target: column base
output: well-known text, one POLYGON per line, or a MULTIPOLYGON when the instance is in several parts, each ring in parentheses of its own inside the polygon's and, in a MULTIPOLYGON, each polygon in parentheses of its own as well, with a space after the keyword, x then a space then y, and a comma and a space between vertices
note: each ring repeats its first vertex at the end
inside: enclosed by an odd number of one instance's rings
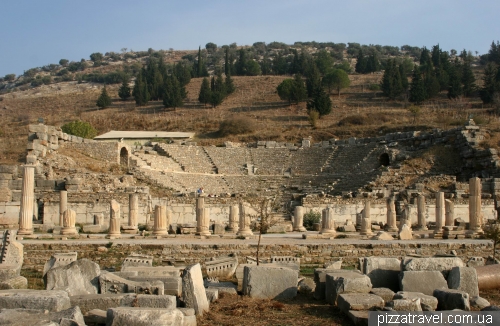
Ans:
POLYGON ((322 229, 319 233, 319 234, 326 235, 334 235, 336 234, 336 230, 334 229, 322 229))
POLYGON ((305 232, 307 231, 305 227, 301 226, 303 227, 294 228, 293 231, 300 232, 305 232))
POLYGON ((211 236, 211 233, 208 231, 201 231, 203 232, 198 232, 194 235, 203 236, 211 236))
POLYGON ((254 235, 252 231, 249 229, 241 229, 243 230, 239 230, 236 235, 239 236, 252 236, 254 235))
POLYGON ((34 233, 33 229, 19 229, 17 233, 19 235, 32 235, 34 233))
POLYGON ((155 236, 160 235, 164 235, 168 234, 168 230, 166 229, 162 229, 158 230, 154 230, 152 234, 153 235, 155 236))
POLYGON ((63 227, 60 232, 61 235, 77 235, 79 234, 75 227, 63 228, 65 227, 63 227))
POLYGON ((361 230, 360 233, 360 235, 372 235, 374 234, 372 230, 361 230))
POLYGON ((396 227, 391 227, 387 228, 386 232, 397 232, 400 230, 396 227))
POLYGON ((425 226, 417 226, 415 229, 415 231, 426 231, 429 229, 425 226))

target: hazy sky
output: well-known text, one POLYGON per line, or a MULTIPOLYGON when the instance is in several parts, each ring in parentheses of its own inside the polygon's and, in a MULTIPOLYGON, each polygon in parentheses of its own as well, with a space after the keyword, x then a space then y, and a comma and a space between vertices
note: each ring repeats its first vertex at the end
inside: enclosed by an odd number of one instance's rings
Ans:
POLYGON ((135 50, 160 49, 195 49, 211 41, 219 46, 235 42, 240 45, 249 45, 259 41, 268 42, 277 41, 291 44, 296 41, 341 42, 357 42, 363 44, 430 46, 440 43, 442 49, 464 49, 486 53, 492 41, 500 40, 500 25, 498 17, 500 10, 500 0, 469 1, 455 0, 296 0, 245 1, 237 0, 186 1, 164 0, 89 0, 85 1, 57 0, 15 0, 2 2, 0 6, 0 20, 2 24, 2 45, 0 49, 0 76, 10 73, 22 74, 24 70, 58 62, 62 57, 71 60, 89 59, 89 55, 94 52, 119 52, 122 47, 135 50))

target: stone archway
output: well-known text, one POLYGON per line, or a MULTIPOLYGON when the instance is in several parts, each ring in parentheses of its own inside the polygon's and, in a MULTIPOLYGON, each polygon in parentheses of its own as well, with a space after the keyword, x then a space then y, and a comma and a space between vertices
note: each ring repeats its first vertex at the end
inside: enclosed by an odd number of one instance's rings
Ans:
POLYGON ((128 168, 129 164, 129 153, 126 147, 122 147, 120 150, 120 165, 124 167, 128 168))
POLYGON ((384 153, 379 156, 379 165, 382 166, 389 166, 390 164, 390 159, 389 155, 390 154, 384 153))

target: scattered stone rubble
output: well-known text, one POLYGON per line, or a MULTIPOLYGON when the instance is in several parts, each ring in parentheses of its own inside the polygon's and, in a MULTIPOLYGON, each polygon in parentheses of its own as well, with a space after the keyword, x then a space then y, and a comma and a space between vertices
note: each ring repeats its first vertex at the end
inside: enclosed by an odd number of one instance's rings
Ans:
MULTIPOLYGON (((406 257, 402 259, 379 257, 364 257, 359 259, 360 270, 341 269, 342 261, 326 262, 324 268, 315 268, 314 279, 299 278, 300 258, 288 256, 272 256, 268 259, 259 259, 258 266, 255 258, 247 257, 247 264, 239 264, 236 256, 222 257, 204 262, 183 267, 167 266, 153 266, 153 257, 137 254, 126 257, 119 272, 101 270, 98 264, 86 259, 77 259, 77 252, 55 254, 44 266, 44 275, 46 290, 29 290, 21 287, 0 290, 0 324, 23 325, 36 325, 103 325, 196 325, 196 316, 201 316, 210 310, 210 303, 218 300, 220 293, 227 295, 237 295, 237 286, 231 282, 219 282, 217 276, 210 276, 203 280, 203 270, 207 276, 208 268, 219 268, 222 272, 216 274, 221 278, 230 280, 236 277, 241 285, 240 291, 244 295, 260 299, 289 300, 299 295, 312 295, 317 299, 336 306, 358 325, 366 324, 369 310, 423 311, 446 310, 469 310, 473 307, 487 310, 496 309, 479 296, 479 278, 475 268, 481 269, 488 266, 467 267, 459 257, 406 257)), ((12 232, 5 232, 2 250, 2 264, 15 267, 12 273, 0 273, 9 280, 17 279, 22 265, 22 246, 12 239, 12 232)))

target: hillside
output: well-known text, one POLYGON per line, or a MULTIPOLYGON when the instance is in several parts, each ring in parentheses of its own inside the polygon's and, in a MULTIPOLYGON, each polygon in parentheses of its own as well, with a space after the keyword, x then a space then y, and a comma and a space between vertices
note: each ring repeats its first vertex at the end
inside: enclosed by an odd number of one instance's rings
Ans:
POLYGON ((351 86, 339 96, 332 94, 333 108, 332 113, 319 120, 317 127, 313 128, 309 123, 305 103, 290 106, 277 96, 276 87, 286 76, 233 77, 237 90, 215 109, 205 107, 196 100, 202 78, 193 78, 187 87, 188 95, 184 106, 174 111, 165 109, 161 102, 151 102, 145 107, 136 107, 133 101, 120 102, 117 95, 118 85, 109 85, 108 89, 114 100, 110 108, 99 110, 94 106, 100 91, 100 84, 68 82, 3 95, 0 114, 3 123, 1 127, 0 162, 7 163, 22 160, 26 145, 27 125, 43 118, 46 124, 57 126, 76 119, 90 122, 101 134, 111 130, 135 130, 196 131, 199 144, 222 144, 225 140, 247 142, 259 140, 272 140, 296 142, 309 135, 316 141, 334 138, 362 137, 378 135, 392 131, 435 128, 448 129, 463 123, 471 113, 479 124, 488 124, 494 131, 497 126, 496 118, 488 114, 486 109, 481 109, 480 99, 472 99, 465 102, 447 100, 443 93, 442 99, 424 104, 416 118, 399 101, 390 101, 380 96, 379 92, 369 90, 367 86, 380 82, 381 74, 366 75, 351 75, 351 86), (255 129, 253 133, 236 136, 218 137, 217 132, 220 122, 231 117, 243 117, 253 122, 255 129))
MULTIPOLYGON (((164 63, 173 69, 173 63, 180 63, 185 67, 196 67, 196 57, 201 58, 210 75, 224 67, 224 52, 228 53, 237 66, 237 54, 246 53, 247 57, 265 67, 269 56, 273 61, 273 69, 279 69, 278 61, 282 60, 289 68, 301 60, 308 60, 321 68, 320 58, 327 52, 329 65, 344 65, 345 69, 353 69, 357 62, 356 56, 363 50, 378 55, 382 64, 392 58, 409 62, 418 63, 419 48, 407 46, 399 48, 370 45, 305 42, 290 46, 276 42, 266 45, 258 42, 249 47, 237 47, 233 44, 225 48, 208 48, 201 51, 147 51, 115 53, 107 53, 98 61, 84 60, 30 69, 11 80, 0 78, 0 156, 0 163, 23 162, 26 144, 27 125, 42 118, 46 124, 58 126, 77 119, 89 122, 98 130, 99 134, 112 130, 195 131, 197 143, 220 145, 226 141, 249 142, 260 140, 270 140, 298 142, 305 137, 312 137, 314 142, 335 138, 363 137, 379 135, 394 131, 411 130, 448 129, 462 124, 472 115, 478 124, 487 125, 492 132, 485 142, 485 146, 498 147, 498 140, 495 131, 500 130, 494 110, 484 106, 476 91, 472 97, 449 100, 443 91, 425 102, 415 111, 407 110, 410 105, 403 95, 394 100, 383 97, 379 87, 384 71, 365 74, 349 73, 350 86, 342 91, 340 97, 332 91, 330 98, 333 103, 332 113, 321 118, 313 128, 309 121, 305 101, 293 106, 279 98, 276 88, 285 78, 291 78, 289 73, 279 75, 233 76, 236 92, 227 97, 221 105, 214 109, 199 103, 198 98, 202 78, 192 78, 186 86, 187 96, 182 107, 173 110, 164 108, 162 102, 151 101, 145 106, 136 106, 133 100, 121 101, 117 95, 122 76, 135 76, 150 58, 164 58, 164 63), (217 132, 221 122, 233 118, 241 118, 240 124, 251 125, 253 131, 235 136, 220 137, 217 132), (100 111, 95 105, 103 84, 106 80, 108 90, 113 100, 112 106, 100 111), (47 85, 42 82, 48 76, 47 85)), ((481 64, 484 56, 474 57, 469 53, 477 85, 481 86, 484 68, 481 64)))

